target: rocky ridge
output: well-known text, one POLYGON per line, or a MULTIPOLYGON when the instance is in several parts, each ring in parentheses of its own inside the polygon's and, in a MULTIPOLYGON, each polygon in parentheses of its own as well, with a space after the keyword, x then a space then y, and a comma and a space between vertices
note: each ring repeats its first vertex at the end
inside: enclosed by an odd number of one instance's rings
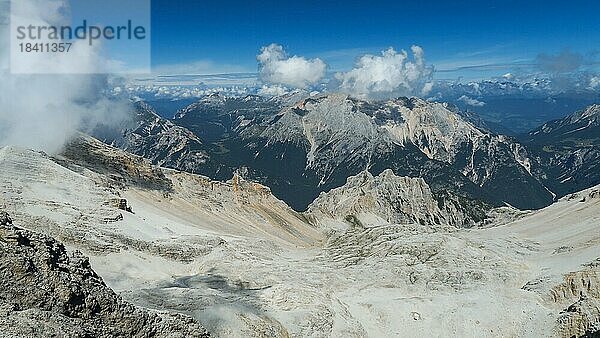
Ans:
POLYGON ((532 172, 560 198, 566 195, 600 184, 600 105, 593 105, 574 113, 562 119, 549 122, 523 136, 522 141, 531 149, 532 157, 532 172))
POLYGON ((470 227, 476 225, 486 218, 486 213, 490 208, 484 204, 476 205, 461 205, 466 202, 456 196, 450 195, 443 199, 436 199, 426 182, 421 178, 398 177, 391 170, 387 170, 375 177, 367 171, 355 176, 349 177, 345 185, 320 195, 311 205, 307 213, 315 219, 323 219, 328 217, 361 223, 365 225, 372 224, 417 224, 431 226, 448 225, 458 227, 470 227))
POLYGON ((206 163, 209 157, 202 140, 189 130, 175 124, 170 120, 160 117, 153 107, 142 101, 137 101, 133 103, 132 121, 115 132, 108 133, 108 136, 99 134, 95 136, 107 143, 146 158, 156 165, 192 172, 196 172, 198 167, 206 163))

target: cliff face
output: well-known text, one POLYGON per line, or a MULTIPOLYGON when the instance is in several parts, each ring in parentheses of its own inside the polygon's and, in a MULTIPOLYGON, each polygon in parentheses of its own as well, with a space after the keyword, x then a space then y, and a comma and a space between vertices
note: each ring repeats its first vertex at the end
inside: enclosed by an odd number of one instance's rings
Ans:
POLYGON ((124 301, 106 285, 91 267, 88 259, 78 252, 69 255, 63 245, 50 237, 25 230, 12 224, 10 217, 4 212, 0 212, 0 304, 0 326, 3 334, 33 337, 64 336, 75 337, 112 337, 116 336, 141 337, 208 337, 207 331, 192 319, 186 316, 152 312, 138 308, 124 301))

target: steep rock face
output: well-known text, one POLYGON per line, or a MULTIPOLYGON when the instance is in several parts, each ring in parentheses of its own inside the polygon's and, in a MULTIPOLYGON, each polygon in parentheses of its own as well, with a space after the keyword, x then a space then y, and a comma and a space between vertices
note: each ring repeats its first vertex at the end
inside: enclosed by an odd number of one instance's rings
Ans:
POLYGON ((556 194, 558 198, 573 192, 582 190, 600 183, 600 105, 592 105, 563 119, 549 122, 523 136, 523 140, 533 152, 535 156, 534 167, 534 174, 556 194))
POLYGON ((527 151, 522 145, 503 135, 496 135, 486 130, 477 127, 466 119, 450 105, 437 103, 430 103, 417 99, 398 99, 387 103, 377 111, 376 117, 380 118, 382 126, 392 135, 394 142, 413 144, 430 159, 446 163, 458 171, 484 190, 490 192, 500 200, 522 208, 535 208, 549 204, 551 200, 551 196, 538 181, 534 179, 530 173, 531 167, 527 151), (399 114, 402 119, 394 118, 394 114, 399 114), (515 194, 515 190, 521 192, 515 194))
POLYGON ((268 99, 259 96, 249 95, 245 97, 228 97, 218 94, 212 94, 189 106, 181 110, 175 115, 174 122, 179 125, 184 126, 207 142, 218 142, 234 136, 237 128, 242 128, 254 121, 254 119, 273 115, 282 108, 283 102, 288 102, 290 98, 278 99, 279 98, 268 99))
POLYGON ((330 217, 336 219, 344 219, 349 222, 357 221, 363 224, 373 223, 369 216, 374 216, 385 223, 398 224, 447 225, 462 227, 472 226, 483 219, 490 206, 472 201, 472 205, 465 205, 455 196, 440 196, 436 198, 425 181, 421 178, 398 177, 390 170, 386 170, 374 178, 369 172, 364 172, 356 176, 349 177, 345 185, 320 195, 310 206, 308 214, 317 219, 325 217, 330 217))
POLYGON ((91 269, 88 259, 77 252, 69 255, 62 244, 47 236, 31 232, 15 226, 6 213, 0 211, 0 303, 0 324, 3 334, 33 337, 63 336, 78 337, 112 337, 116 336, 143 337, 209 337, 207 331, 191 318, 181 315, 154 313, 138 308, 124 301, 103 283, 102 279, 91 269))

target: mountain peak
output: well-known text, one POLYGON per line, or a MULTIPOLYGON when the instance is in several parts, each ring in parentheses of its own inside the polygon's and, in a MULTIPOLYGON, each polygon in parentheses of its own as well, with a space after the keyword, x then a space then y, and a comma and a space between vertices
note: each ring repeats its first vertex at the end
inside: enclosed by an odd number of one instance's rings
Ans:
POLYGON ((366 226, 379 225, 388 223, 403 224, 416 224, 432 226, 471 226, 479 221, 472 218, 473 214, 463 209, 456 196, 446 196, 442 199, 435 195, 423 178, 398 176, 391 169, 386 169, 375 177, 367 170, 348 178, 345 185, 320 194, 318 198, 309 206, 309 212, 315 219, 326 218, 340 219, 366 226))

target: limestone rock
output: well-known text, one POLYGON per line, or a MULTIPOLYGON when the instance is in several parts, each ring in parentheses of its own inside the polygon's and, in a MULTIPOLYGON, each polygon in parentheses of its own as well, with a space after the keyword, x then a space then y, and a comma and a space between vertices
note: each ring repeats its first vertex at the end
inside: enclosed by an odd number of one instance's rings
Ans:
POLYGON ((488 208, 483 204, 478 204, 474 200, 472 205, 463 202, 457 196, 450 194, 439 196, 434 195, 426 182, 422 178, 398 177, 390 170, 386 170, 379 175, 375 177, 366 171, 358 175, 350 177, 345 185, 322 194, 311 204, 308 214, 316 218, 328 217, 342 219, 355 218, 363 224, 378 224, 388 223, 395 224, 448 225, 460 227, 467 227, 472 226, 483 219, 488 208))

